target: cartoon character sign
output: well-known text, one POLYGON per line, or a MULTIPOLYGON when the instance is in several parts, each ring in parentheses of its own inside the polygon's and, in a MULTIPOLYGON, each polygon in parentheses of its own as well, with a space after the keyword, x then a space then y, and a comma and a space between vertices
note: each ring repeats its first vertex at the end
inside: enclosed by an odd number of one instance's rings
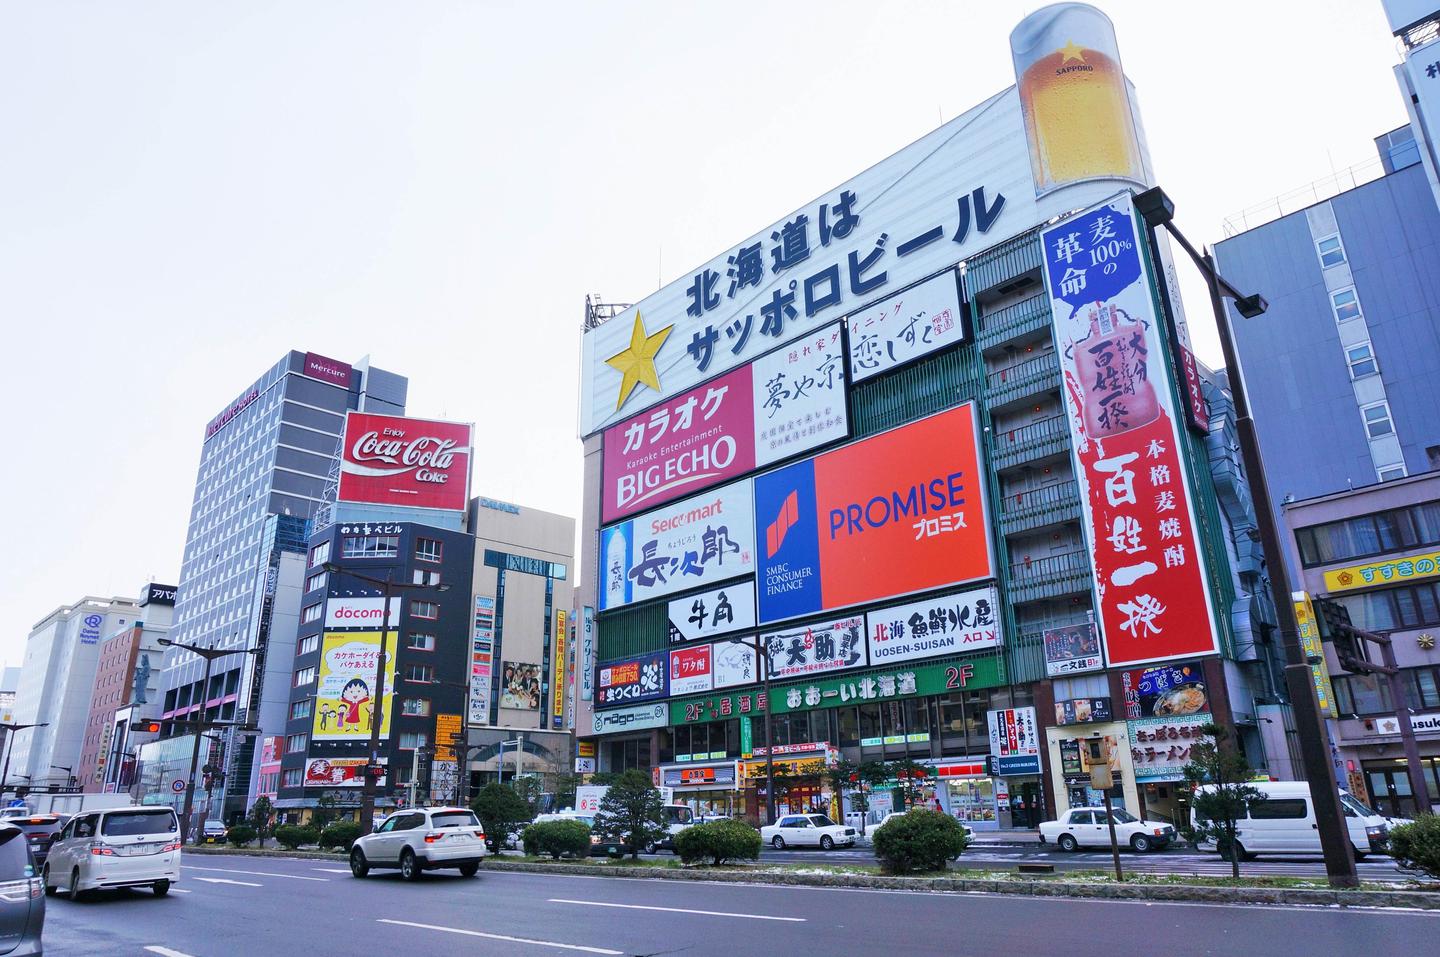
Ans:
MULTIPOLYGON (((328 741, 369 739, 375 709, 374 685, 380 646, 381 632, 350 632, 325 632, 319 669, 312 733, 312 740, 328 741)), ((386 661, 380 732, 382 740, 388 736, 393 707, 394 651, 392 647, 386 661)))

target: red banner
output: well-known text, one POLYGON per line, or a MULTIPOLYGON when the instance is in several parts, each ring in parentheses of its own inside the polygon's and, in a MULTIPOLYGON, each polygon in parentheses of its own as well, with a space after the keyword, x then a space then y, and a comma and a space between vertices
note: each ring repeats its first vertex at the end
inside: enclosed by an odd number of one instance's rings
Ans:
POLYGON ((472 426, 467 423, 454 423, 350 411, 346 419, 338 497, 339 501, 397 506, 463 511, 468 507, 472 426))

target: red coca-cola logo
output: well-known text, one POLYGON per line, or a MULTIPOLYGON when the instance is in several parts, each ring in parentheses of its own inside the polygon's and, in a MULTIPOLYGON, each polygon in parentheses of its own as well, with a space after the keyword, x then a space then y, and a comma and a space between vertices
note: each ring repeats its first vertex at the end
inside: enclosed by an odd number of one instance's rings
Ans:
POLYGON ((471 427, 467 424, 351 412, 347 418, 339 500, 419 507, 463 510, 467 504, 471 427))
POLYGON ((365 474, 398 474, 418 468, 450 469, 458 443, 454 440, 425 435, 406 440, 402 430, 367 431, 352 445, 351 458, 355 463, 383 462, 395 467, 378 469, 365 474))

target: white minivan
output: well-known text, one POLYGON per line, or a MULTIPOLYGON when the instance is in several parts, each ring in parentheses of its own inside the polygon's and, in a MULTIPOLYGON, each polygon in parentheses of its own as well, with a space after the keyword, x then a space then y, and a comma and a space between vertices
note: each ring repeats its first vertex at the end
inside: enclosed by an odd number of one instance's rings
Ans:
MULTIPOLYGON (((1264 795, 1264 799, 1250 803, 1246 818, 1237 822, 1237 852, 1242 860, 1251 860, 1261 853, 1280 855, 1318 855, 1322 853, 1317 822, 1308 782, 1256 782, 1252 786, 1264 795)), ((1356 860, 1362 860, 1370 853, 1383 851, 1388 841, 1388 825, 1383 817, 1342 789, 1340 793, 1347 828, 1356 860)), ((1205 849, 1218 849, 1211 839, 1202 845, 1205 849)), ((1192 821, 1198 817, 1192 809, 1192 821)), ((1212 786, 1201 786, 1201 792, 1212 786)))
POLYGON ((180 877, 181 859, 181 840, 178 821, 173 808, 166 806, 133 806, 80 813, 70 820, 50 848, 42 873, 45 892, 49 896, 62 887, 67 889, 72 902, 82 899, 89 891, 104 888, 149 886, 157 896, 164 896, 180 877))

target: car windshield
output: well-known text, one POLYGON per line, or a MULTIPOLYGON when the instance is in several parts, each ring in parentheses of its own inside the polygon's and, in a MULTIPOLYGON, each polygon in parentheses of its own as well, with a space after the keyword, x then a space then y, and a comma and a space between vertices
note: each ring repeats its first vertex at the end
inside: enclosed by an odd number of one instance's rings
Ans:
POLYGON ((102 833, 106 836, 158 835, 172 832, 178 829, 173 812, 167 809, 163 811, 142 811, 113 813, 106 816, 102 828, 102 833))
POLYGON ((693 813, 691 809, 687 807, 667 807, 667 814, 669 823, 674 824, 688 824, 692 823, 693 817, 693 813))
POLYGON ((825 827, 834 826, 834 822, 822 815, 812 815, 808 817, 812 824, 817 827, 825 827))
POLYGON ((1111 814, 1112 818, 1116 824, 1124 824, 1136 822, 1138 819, 1123 809, 1117 808, 1113 808, 1111 814))
POLYGON ((223 822, 216 820, 209 820, 204 823, 205 828, 208 830, 224 830, 225 828, 223 822))
POLYGON ((1350 794, 1343 792, 1339 796, 1348 816, 1374 817, 1379 816, 1377 812, 1350 794))
POLYGON ((436 813, 431 816, 432 826, 436 828, 465 827, 479 827, 479 821, 473 812, 465 811, 453 811, 455 812, 436 813))

